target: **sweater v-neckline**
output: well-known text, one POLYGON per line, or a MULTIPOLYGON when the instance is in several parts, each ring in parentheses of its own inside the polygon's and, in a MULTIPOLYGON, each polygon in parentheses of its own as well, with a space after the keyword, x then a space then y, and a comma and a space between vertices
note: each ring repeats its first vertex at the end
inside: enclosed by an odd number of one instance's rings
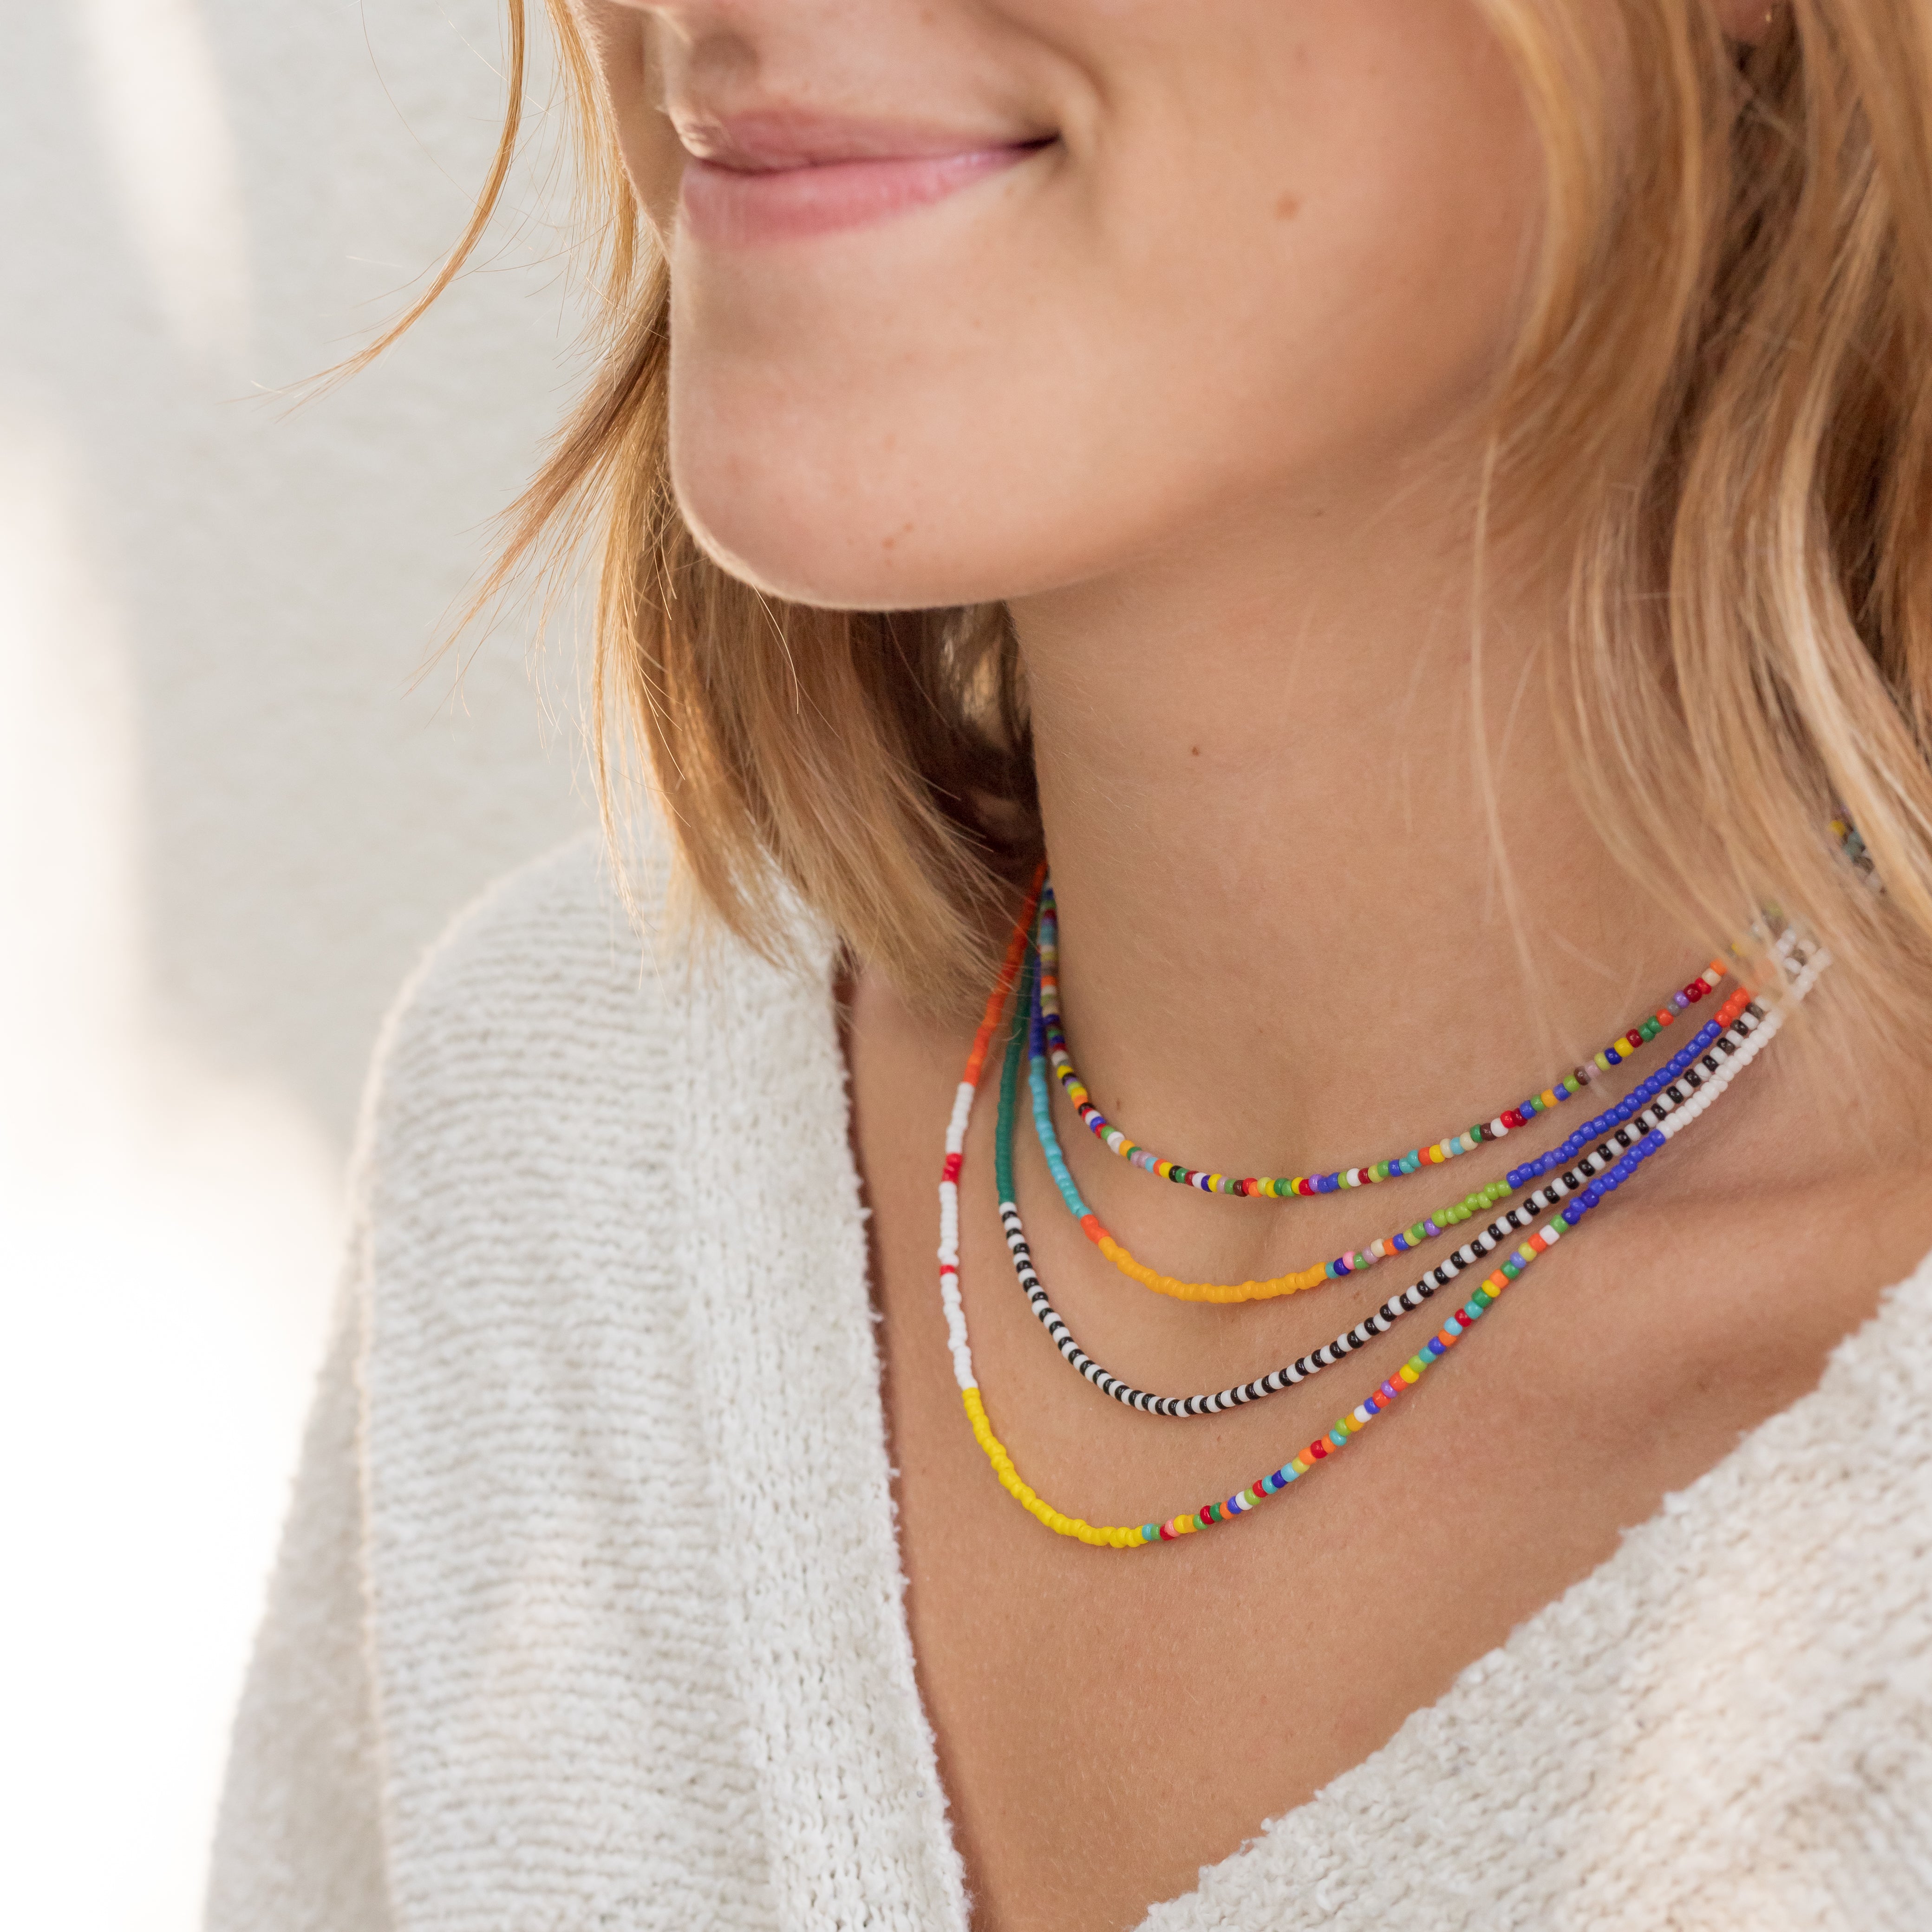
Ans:
MULTIPOLYGON (((688 996, 700 1007, 680 1036, 701 1049, 680 1070, 681 1106, 714 1120, 746 1156, 742 1193, 721 1216, 716 1201, 688 1191, 676 1220, 692 1246, 680 1259, 711 1342, 697 1365, 715 1441, 712 1472, 732 1532, 734 1599, 723 1607, 742 1675, 782 1924, 873 1925, 968 1932, 970 1909, 929 1720, 918 1689, 898 1538, 860 1177, 850 1140, 849 1085, 832 996, 830 959, 821 953, 809 971, 772 975, 753 998, 736 974, 692 985, 688 996), (812 1262, 782 1278, 782 1294, 760 1296, 775 1252, 812 1262)), ((1462 1672, 1441 1700, 1412 1714, 1392 1738, 1299 1808, 1258 1823, 1254 1838, 1202 1873, 1195 1889, 1149 1909, 1148 1930, 1214 1923, 1210 1894, 1240 1882, 1259 1862, 1288 1859, 1324 1805, 1375 1780, 1426 1728, 1438 1753, 1444 1729, 1480 1718, 1490 1680, 1588 1599, 1616 1592, 1645 1538, 1734 1488, 1752 1460, 1830 1403, 1843 1357, 1892 1321, 1906 1286, 1928 1298, 1930 1257, 1839 1350, 1818 1387, 1746 1435, 1725 1457, 1624 1538, 1616 1551, 1462 1672)))

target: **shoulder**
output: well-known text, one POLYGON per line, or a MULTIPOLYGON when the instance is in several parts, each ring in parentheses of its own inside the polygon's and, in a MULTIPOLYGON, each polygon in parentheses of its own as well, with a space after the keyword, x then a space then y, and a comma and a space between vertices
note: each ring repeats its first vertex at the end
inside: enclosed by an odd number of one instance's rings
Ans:
POLYGON ((736 1054, 782 1062, 814 1042, 824 1024, 829 954, 802 916, 795 921, 796 959, 778 967, 683 911, 668 838, 646 826, 627 846, 622 872, 603 836, 590 831, 503 878, 458 916, 404 986, 382 1028, 365 1096, 355 1166, 361 1222, 393 1241, 414 1228, 444 1244, 506 1219, 581 1217, 602 1178, 609 1193, 627 1165, 626 1193, 640 1160, 685 1158, 697 1094, 736 1054))
POLYGON ((790 964, 772 965, 687 905, 667 836, 648 821, 628 836, 621 868, 606 837, 590 830, 500 879, 454 918, 402 986, 380 1035, 365 1110, 365 1140, 398 1097, 425 1082, 434 1087, 544 1066, 554 1080, 574 1068, 605 1064, 619 1040, 669 1027, 712 1026, 825 976, 830 952, 824 936, 795 905, 789 925, 790 964))
MULTIPOLYGON (((679 992, 694 968, 668 916, 671 866, 666 841, 648 829, 634 842, 621 872, 606 838, 591 829, 500 878, 456 916, 400 988, 380 1034, 364 1099, 357 1166, 382 1169, 400 1157, 432 1158, 460 1117, 507 1112, 519 1118, 526 1146, 582 1109, 614 1076, 648 1076, 648 1050, 678 1018, 679 992)), ((732 978, 754 964, 728 944, 706 947, 706 969, 732 978)))
POLYGON ((376 1053, 378 1093, 461 1044, 473 1052, 513 1047, 518 1034, 555 1024, 580 1005, 585 994, 620 980, 634 984, 662 932, 662 857, 655 848, 643 859, 631 888, 634 906, 628 906, 604 840, 588 831, 499 880, 458 915, 403 985, 386 1022, 376 1053))
POLYGON ((404 983, 385 1022, 365 1091, 352 1184, 367 1312, 365 1395, 376 1396, 400 1364, 455 1386, 460 1337, 536 1322, 520 1346, 536 1346, 548 1285, 573 1251, 638 1213, 660 1124, 670 1111, 661 1071, 675 1003, 664 998, 662 863, 653 852, 622 883, 602 838, 587 832, 502 878, 458 916, 404 983))

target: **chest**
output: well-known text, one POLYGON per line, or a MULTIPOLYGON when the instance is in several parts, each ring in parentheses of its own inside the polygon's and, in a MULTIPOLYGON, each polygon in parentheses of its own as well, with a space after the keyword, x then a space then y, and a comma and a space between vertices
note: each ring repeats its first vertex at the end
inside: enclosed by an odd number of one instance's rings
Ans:
MULTIPOLYGON (((1813 1384, 1832 1343, 1870 1306, 1890 1258, 1863 1256, 1839 1295, 1776 1292, 1777 1318, 1765 1320, 1766 1264, 1815 1282, 1831 1255, 1802 1228, 1696 1227, 1669 1211, 1613 1217, 1521 1285, 1444 1366, 1334 1459, 1252 1514, 1206 1534, 1130 1552, 1094 1549, 1046 1532, 1003 1492, 970 1431, 951 1372, 932 1276, 930 1186, 899 1188, 890 1162, 875 1192, 874 1260, 914 1649, 982 1926, 1126 1927, 1375 1750, 1517 1625, 1606 1559, 1630 1527, 1813 1384)), ((1058 1509, 1099 1523, 1160 1520, 1229 1495, 1325 1432, 1432 1332, 1435 1322, 1262 1403, 1221 1416, 1167 1420, 1130 1411, 1070 1373, 1018 1294, 990 1200, 969 1198, 962 1232, 962 1275, 978 1377, 992 1424, 1026 1481, 1058 1509)), ((1399 1283, 1362 1284, 1273 1310, 1170 1310, 1151 1328, 1128 1284, 1098 1278, 1080 1243, 1039 1233, 1041 1264, 1084 1341, 1117 1372, 1168 1393, 1219 1387, 1316 1346, 1399 1283)))

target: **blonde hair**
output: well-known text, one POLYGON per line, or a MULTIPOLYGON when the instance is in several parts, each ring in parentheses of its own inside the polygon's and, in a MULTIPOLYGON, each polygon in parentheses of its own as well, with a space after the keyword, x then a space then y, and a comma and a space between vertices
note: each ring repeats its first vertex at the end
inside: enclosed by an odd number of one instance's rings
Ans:
MULTIPOLYGON (((1551 657, 1584 800, 1620 862, 1669 895, 1718 939, 1771 899, 1802 917, 1832 948, 1860 1000, 1903 1042, 1932 1040, 1932 10, 1921 0, 1782 0, 1765 44, 1744 53, 1721 38, 1707 0, 1619 0, 1623 58, 1606 63, 1592 0, 1479 0, 1519 71, 1547 158, 1546 219, 1522 332, 1496 396, 1491 468, 1495 527, 1526 520, 1574 556, 1570 635, 1551 657), (1888 889, 1875 896, 1841 860, 1828 826, 1837 807, 1856 823, 1888 889)), ((984 980, 990 919, 1039 845, 1024 697, 1014 636, 999 608, 880 615, 780 604, 729 577, 698 549, 674 500, 665 455, 668 286, 624 172, 592 63, 567 0, 547 0, 574 105, 590 235, 602 255, 601 367, 510 517, 501 577, 556 544, 598 547, 596 672, 598 742, 639 746, 692 882, 729 928, 767 952, 783 948, 784 885, 910 993, 944 1002, 976 994, 984 980)), ((522 102, 526 0, 508 0, 513 61, 502 148, 470 229, 424 298, 364 354, 377 354, 446 284, 484 230, 514 150, 522 102)), ((606 814, 621 788, 604 751, 606 814)))

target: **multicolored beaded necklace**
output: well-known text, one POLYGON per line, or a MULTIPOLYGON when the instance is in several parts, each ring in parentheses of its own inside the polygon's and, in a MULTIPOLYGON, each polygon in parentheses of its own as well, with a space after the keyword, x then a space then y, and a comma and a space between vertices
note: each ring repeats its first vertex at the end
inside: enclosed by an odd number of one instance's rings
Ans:
MULTIPOLYGON (((1392 1256, 1412 1252, 1450 1228, 1471 1220, 1584 1148, 1595 1132, 1594 1125, 1574 1134, 1556 1157, 1545 1156, 1543 1166, 1521 1168, 1361 1250, 1272 1279, 1226 1284, 1187 1281, 1166 1274, 1142 1262, 1117 1240, 1085 1200, 1072 1174, 1054 1126, 1046 1072, 1051 1054, 1048 1017, 1040 994, 1047 973, 1048 885, 1042 889, 1039 969, 1029 963, 1017 1010, 1030 1040, 1030 1082, 1035 1132, 1060 1198, 1083 1232, 1119 1271, 1153 1291, 1184 1300, 1226 1305, 1298 1293, 1363 1271, 1392 1256)), ((1648 1034, 1634 1029, 1596 1058, 1596 1069, 1579 1068, 1571 1079, 1586 1084, 1631 1055, 1675 1019, 1670 1004, 1658 1009, 1648 1034)), ((1678 1012, 1714 992, 1727 970, 1717 961, 1672 998, 1678 1012)))
POLYGON ((1094 1103, 1072 1060, 1061 1023, 1058 973, 1058 914, 1049 876, 1043 879, 1039 896, 1040 1002, 1052 1068, 1084 1124, 1115 1155, 1162 1178, 1208 1192, 1234 1196, 1304 1198, 1388 1181, 1460 1157, 1486 1142, 1500 1139, 1569 1099, 1640 1048, 1680 1013, 1713 992, 1727 971, 1722 960, 1714 962, 1648 1016, 1542 1091, 1459 1134, 1388 1159, 1312 1176, 1232 1178, 1163 1158, 1138 1145, 1107 1120, 1094 1103))
MULTIPOLYGON (((1535 1165, 1538 1178, 1605 1136, 1548 1187, 1534 1192, 1404 1291, 1328 1345, 1267 1376, 1211 1394, 1185 1397, 1152 1396, 1114 1376, 1086 1354, 1053 1305, 1033 1263, 1016 1196, 1012 1160, 1022 1032, 1012 1029, 1004 1066, 995 1144, 995 1170, 1002 1224, 1017 1278, 1030 1306, 1069 1364, 1102 1392, 1143 1412, 1172 1417, 1208 1415, 1252 1403, 1306 1379, 1385 1332, 1480 1259, 1535 1223, 1537 1217, 1580 1192, 1692 1098, 1766 1021, 1765 1010, 1740 988, 1666 1066, 1535 1165)), ((1032 1066, 1036 1122, 1040 1120, 1044 1083, 1036 1042, 1032 1066)), ((1796 935, 1788 934, 1778 943, 1780 960, 1792 952, 1796 935)), ((1532 1170, 1523 1168, 1511 1174, 1511 1192, 1532 1170)), ((1030 983, 1022 987, 1022 1012, 1030 983)), ((1034 978, 1030 961, 1025 980, 1034 978)))
MULTIPOLYGON (((1780 1028, 1787 1006, 1763 1009, 1744 988, 1668 1068, 1619 1106, 1632 1106, 1606 1142, 1584 1157, 1552 1188, 1540 1190, 1353 1330, 1274 1376, 1208 1397, 1162 1398, 1131 1390, 1084 1358, 1068 1333, 1061 1353, 1085 1376, 1132 1406, 1167 1414, 1215 1412, 1204 1406, 1232 1406, 1292 1384, 1364 1343, 1548 1212, 1552 1217, 1506 1256, 1434 1335, 1378 1389, 1294 1457, 1226 1499, 1160 1522, 1098 1526, 1058 1510, 1028 1486, 993 1430, 976 1382, 959 1284, 958 1204, 967 1129, 991 1042, 1021 978, 1038 904, 1043 940, 1040 950, 1041 1028, 1050 1052, 1058 1028, 1058 987, 1048 994, 1044 877, 1022 913, 975 1036, 949 1121, 940 1183, 940 1289, 956 1376, 973 1433, 1004 1488, 1048 1528, 1093 1545, 1127 1550, 1172 1540, 1248 1513, 1330 1457, 1423 1378, 1526 1268, 1712 1104, 1780 1028)), ((1371 1172, 1360 1169, 1280 1184, 1199 1176, 1148 1155, 1136 1163, 1215 1192, 1313 1194, 1417 1171, 1425 1159, 1419 1152, 1371 1172)), ((1829 959, 1822 949, 1804 947, 1788 936, 1774 953, 1790 977, 1790 1002, 1805 998, 1829 959)), ((1510 1190, 1570 1159, 1618 1109, 1614 1108, 1556 1150, 1511 1174, 1510 1190)), ((1533 1104, 1488 1124, 1502 1132, 1456 1136, 1428 1151, 1437 1161, 1453 1158, 1545 1110, 1533 1104)), ((1017 1267, 1026 1252, 1010 1176, 1010 1123, 1007 1122, 999 1192, 1017 1267)), ((1654 1034, 1648 1022, 1615 1045, 1616 1060, 1654 1034)), ((1006 1087, 1016 1092, 1020 1030, 1016 1026, 1008 1049, 1006 1087)), ((1588 1083, 1578 1078, 1534 1099, 1552 1106, 1588 1083)), ((1040 1289, 1042 1321, 1065 1330, 1040 1289)), ((1069 1058, 1061 1076, 1071 1095, 1078 1083, 1069 1058)), ((1120 1136, 1128 1159, 1144 1154, 1120 1136)), ((1678 998, 1684 1006, 1694 1002, 1688 986, 1678 998)), ((1091 1106, 1081 1088, 1075 1104, 1091 1106)), ((1714 980, 1692 982, 1712 991, 1714 980)))
MULTIPOLYGON (((1031 1040, 1030 1072, 1033 1116, 1037 1138, 1062 1201, 1082 1230, 1119 1271, 1156 1292, 1187 1301, 1226 1304, 1287 1296, 1361 1272, 1391 1256, 1412 1252, 1452 1227, 1474 1219, 1504 1200, 1524 1184, 1518 1174, 1490 1182, 1453 1205, 1438 1210, 1358 1250, 1272 1279, 1226 1284, 1187 1281, 1158 1271, 1142 1262, 1115 1238, 1083 1197, 1070 1170, 1054 1124, 1045 1072, 1050 1050, 1047 1018, 1040 998, 1040 976, 1029 967, 1018 1011, 1031 1040)), ((1692 986, 1714 989, 1718 970, 1714 966, 1692 986)), ((1578 1149, 1587 1144, 1589 1129, 1571 1138, 1578 1149)))

